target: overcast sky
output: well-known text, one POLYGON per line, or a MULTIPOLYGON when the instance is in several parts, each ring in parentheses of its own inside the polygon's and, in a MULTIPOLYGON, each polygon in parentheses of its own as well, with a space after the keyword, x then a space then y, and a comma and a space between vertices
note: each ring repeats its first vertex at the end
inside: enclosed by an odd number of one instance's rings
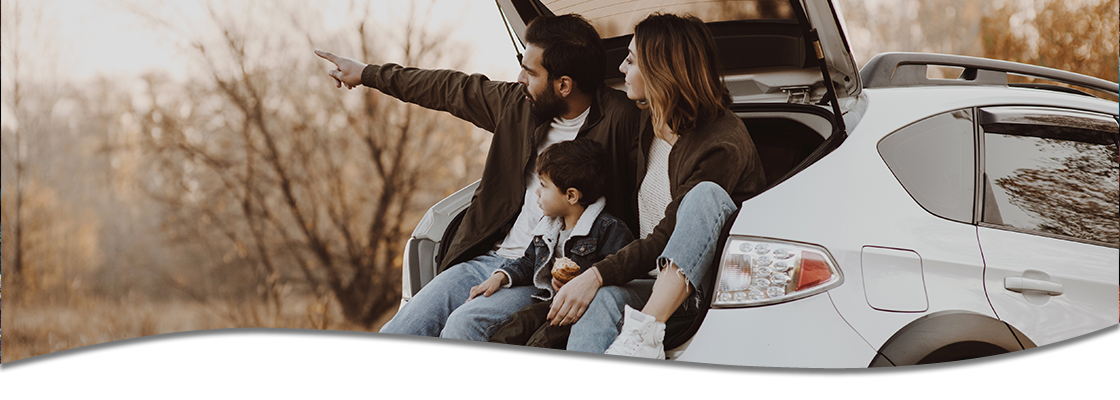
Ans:
MULTIPOLYGON (((135 76, 144 71, 154 69, 166 70, 177 76, 183 76, 188 63, 180 56, 173 40, 165 35, 157 35, 145 22, 123 7, 119 0, 41 0, 36 2, 43 7, 43 14, 58 24, 57 40, 63 50, 61 62, 72 77, 82 79, 101 73, 114 75, 135 76)), ((443 23, 459 23, 455 38, 471 45, 472 54, 465 69, 485 73, 493 79, 515 80, 518 69, 511 42, 493 0, 444 0, 441 7, 429 19, 443 23)), ((343 21, 349 0, 317 0, 312 4, 321 5, 326 24, 343 21)), ((167 6, 185 15, 201 14, 206 0, 166 0, 167 6)), ((375 11, 402 14, 404 1, 375 0, 375 11)), ((263 7, 271 1, 257 1, 251 7, 263 7)))

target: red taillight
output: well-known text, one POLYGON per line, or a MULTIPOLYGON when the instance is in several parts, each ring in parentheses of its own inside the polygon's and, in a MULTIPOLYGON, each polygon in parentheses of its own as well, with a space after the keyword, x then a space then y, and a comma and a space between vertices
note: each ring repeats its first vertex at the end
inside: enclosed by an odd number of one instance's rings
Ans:
POLYGON ((831 278, 832 274, 827 262, 820 253, 803 251, 801 269, 799 279, 795 291, 800 291, 817 285, 826 281, 831 278))
POLYGON ((795 300, 828 290, 840 284, 842 280, 840 272, 826 249, 821 246, 775 239, 734 236, 728 239, 719 267, 715 291, 712 301, 712 307, 745 307, 778 303, 795 300))

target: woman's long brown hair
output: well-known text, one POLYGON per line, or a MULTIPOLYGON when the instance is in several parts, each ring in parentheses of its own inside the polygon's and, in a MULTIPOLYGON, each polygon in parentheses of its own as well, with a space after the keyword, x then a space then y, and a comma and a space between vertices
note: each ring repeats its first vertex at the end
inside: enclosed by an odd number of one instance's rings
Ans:
POLYGON ((731 102, 730 95, 722 80, 722 69, 713 35, 700 19, 689 15, 653 14, 635 26, 635 40, 637 62, 646 83, 646 94, 655 129, 667 128, 679 135, 685 134, 700 125, 709 123, 721 115, 731 102))

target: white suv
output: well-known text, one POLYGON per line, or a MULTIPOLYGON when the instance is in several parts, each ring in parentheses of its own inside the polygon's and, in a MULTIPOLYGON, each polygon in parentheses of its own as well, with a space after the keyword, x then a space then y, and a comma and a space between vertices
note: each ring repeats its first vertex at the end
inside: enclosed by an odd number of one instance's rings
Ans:
MULTIPOLYGON (((1117 96, 1117 83, 1048 68, 970 57, 917 53, 882 53, 857 72, 834 4, 828 0, 752 1, 662 4, 652 9, 617 0, 584 2, 555 9, 555 13, 580 13, 601 31, 608 54, 608 84, 621 85, 617 65, 625 55, 633 24, 652 11, 687 12, 708 21, 719 45, 736 111, 748 128, 764 164, 770 188, 743 203, 717 267, 716 290, 696 319, 671 321, 667 345, 669 359, 733 365, 823 368, 911 365, 983 357, 1057 342, 1117 324, 1120 262, 1120 219, 1117 104, 1061 85, 1008 83, 1008 74, 1034 77, 1117 96), (929 66, 957 67, 963 71, 957 79, 927 79, 929 66)), ((442 239, 471 199, 477 182, 431 207, 407 243, 403 282, 403 303, 434 277, 442 239)), ((510 31, 520 38, 528 21, 568 2, 498 0, 510 31)))

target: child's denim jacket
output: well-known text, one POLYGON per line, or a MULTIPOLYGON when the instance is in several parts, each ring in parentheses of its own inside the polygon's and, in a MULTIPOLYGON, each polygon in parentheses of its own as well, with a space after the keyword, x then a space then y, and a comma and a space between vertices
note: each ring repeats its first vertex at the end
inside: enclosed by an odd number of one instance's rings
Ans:
MULTIPOLYGON (((616 252, 634 239, 632 233, 623 222, 603 210, 606 203, 605 198, 601 197, 586 208, 565 243, 561 243, 565 255, 586 271, 595 263, 616 252)), ((509 276, 509 283, 506 287, 532 284, 541 290, 532 297, 545 301, 550 300, 554 294, 551 284, 551 270, 555 257, 553 253, 563 225, 563 219, 559 217, 546 217, 541 220, 533 230, 533 239, 522 258, 510 261, 497 270, 509 276)))

